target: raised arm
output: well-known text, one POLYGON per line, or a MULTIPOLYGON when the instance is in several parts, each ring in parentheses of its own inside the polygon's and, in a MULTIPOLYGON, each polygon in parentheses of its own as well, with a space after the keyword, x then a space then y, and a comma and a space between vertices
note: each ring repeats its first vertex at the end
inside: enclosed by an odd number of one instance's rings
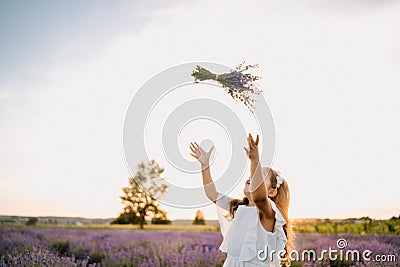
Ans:
POLYGON ((209 165, 209 161, 211 153, 214 148, 214 146, 210 148, 211 149, 207 152, 200 147, 196 142, 191 142, 190 148, 192 152, 193 153, 189 153, 200 162, 202 171, 202 176, 203 184, 206 196, 213 202, 215 203, 217 199, 218 195, 215 185, 212 178, 209 165))
POLYGON ((251 174, 250 177, 250 181, 249 192, 250 190, 252 200, 255 204, 259 211, 267 218, 274 218, 275 214, 268 199, 268 191, 267 184, 264 180, 264 175, 263 175, 260 162, 258 148, 259 138, 258 134, 255 142, 252 137, 250 133, 248 137, 248 148, 245 148, 247 154, 251 162, 250 167, 251 174))

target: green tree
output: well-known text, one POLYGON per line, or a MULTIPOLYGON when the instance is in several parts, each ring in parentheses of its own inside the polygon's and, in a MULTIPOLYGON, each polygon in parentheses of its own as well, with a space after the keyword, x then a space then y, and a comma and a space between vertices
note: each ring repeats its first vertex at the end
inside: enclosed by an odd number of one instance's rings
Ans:
POLYGON ((205 218, 204 214, 201 210, 197 210, 195 214, 195 219, 194 217, 193 224, 196 225, 205 225, 205 218))
POLYGON ((371 218, 367 217, 363 218, 362 219, 362 224, 364 233, 372 233, 373 225, 373 220, 371 218))
POLYGON ((31 217, 31 219, 30 217, 26 223, 27 226, 36 225, 38 222, 38 218, 34 217, 31 217))
POLYGON ((159 209, 153 217, 151 222, 153 223, 151 224, 171 224, 171 220, 168 219, 167 216, 166 212, 159 209))
POLYGON ((119 223, 140 224, 140 228, 143 229, 147 219, 155 219, 151 221, 158 222, 163 221, 167 223, 169 221, 166 216, 166 212, 162 210, 157 200, 161 198, 166 192, 168 186, 165 182, 165 178, 161 176, 164 171, 164 169, 160 167, 158 163, 152 160, 147 163, 142 162, 138 164, 137 171, 133 177, 129 178, 129 186, 121 188, 124 194, 120 197, 124 206, 124 211, 120 215, 113 223, 119 223))
POLYGON ((333 222, 332 227, 333 225, 333 232, 334 234, 338 234, 338 222, 334 221, 336 222, 333 222))
POLYGON ((140 223, 139 218, 136 214, 136 212, 131 209, 133 208, 129 207, 126 207, 123 212, 115 220, 110 223, 113 224, 138 224, 140 223))

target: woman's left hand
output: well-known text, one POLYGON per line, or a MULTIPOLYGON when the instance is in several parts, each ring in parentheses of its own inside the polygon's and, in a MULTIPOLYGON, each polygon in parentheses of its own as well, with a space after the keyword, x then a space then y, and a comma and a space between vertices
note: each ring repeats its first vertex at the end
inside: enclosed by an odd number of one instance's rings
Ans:
POLYGON ((255 141, 250 133, 249 132, 249 136, 247 138, 248 144, 248 148, 244 147, 245 150, 247 155, 251 161, 258 161, 259 159, 258 145, 259 141, 259 136, 258 134, 255 141))

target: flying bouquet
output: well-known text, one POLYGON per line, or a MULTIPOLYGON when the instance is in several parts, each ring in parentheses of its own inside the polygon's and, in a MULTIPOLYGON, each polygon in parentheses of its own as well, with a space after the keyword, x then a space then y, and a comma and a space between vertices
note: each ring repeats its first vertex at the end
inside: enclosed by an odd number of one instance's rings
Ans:
POLYGON ((238 100, 242 101, 249 110, 253 112, 254 105, 252 104, 256 101, 250 95, 255 94, 259 95, 262 92, 255 83, 260 77, 245 72, 252 68, 257 68, 259 64, 253 65, 243 65, 246 63, 244 62, 239 65, 233 70, 227 73, 219 74, 215 74, 204 68, 198 65, 194 70, 191 75, 195 78, 196 83, 207 80, 213 80, 219 83, 225 90, 234 100, 238 100))

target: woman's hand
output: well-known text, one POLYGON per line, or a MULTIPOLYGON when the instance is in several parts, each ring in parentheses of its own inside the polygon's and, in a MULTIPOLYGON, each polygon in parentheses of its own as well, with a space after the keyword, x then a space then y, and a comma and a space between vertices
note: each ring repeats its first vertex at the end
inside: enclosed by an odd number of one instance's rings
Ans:
POLYGON ((195 158, 203 165, 208 166, 212 150, 214 149, 214 147, 213 145, 207 153, 204 149, 203 149, 195 142, 191 142, 190 148, 192 152, 192 153, 189 154, 191 155, 195 158))
POLYGON ((257 135, 255 142, 251 134, 249 134, 249 135, 247 138, 248 144, 248 148, 244 147, 245 150, 247 155, 251 161, 259 161, 259 156, 258 147, 259 139, 259 135, 257 135))
POLYGON ((214 148, 214 146, 211 147, 207 153, 204 149, 203 149, 195 142, 191 142, 190 148, 192 152, 191 155, 195 158, 201 163, 202 175, 203 185, 206 195, 212 202, 216 203, 217 198, 219 193, 218 192, 212 178, 209 166, 209 162, 211 153, 214 148))

